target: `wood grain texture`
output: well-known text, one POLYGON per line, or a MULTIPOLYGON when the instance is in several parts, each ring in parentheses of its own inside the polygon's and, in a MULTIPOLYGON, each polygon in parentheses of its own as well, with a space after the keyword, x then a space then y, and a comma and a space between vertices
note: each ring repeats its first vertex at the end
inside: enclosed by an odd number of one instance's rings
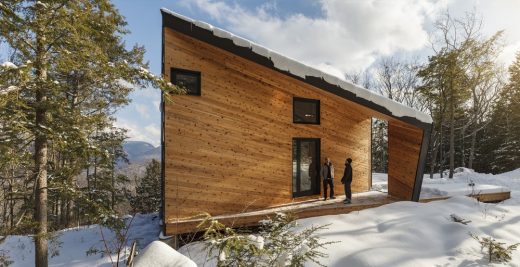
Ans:
MULTIPOLYGON (((506 192, 486 193, 476 194, 472 194, 466 195, 473 198, 481 202, 488 203, 496 203, 504 201, 510 198, 511 192, 509 191, 504 191, 506 192)), ((449 199, 451 197, 447 196, 436 196, 438 197, 422 198, 418 202, 426 203, 434 201, 449 199)))
MULTIPOLYGON (((168 80, 171 67, 201 72, 202 96, 173 96, 165 104, 165 220, 168 228, 170 223, 206 212, 212 215, 221 215, 263 209, 277 205, 309 199, 317 199, 319 195, 300 198, 292 198, 292 138, 321 138, 321 161, 330 156, 335 167, 335 195, 343 195, 343 186, 340 182, 343 172, 345 159, 351 156, 354 176, 352 187, 354 193, 368 191, 371 185, 370 160, 371 117, 394 121, 394 119, 351 101, 312 86, 308 84, 167 28, 165 28, 164 65, 165 73, 168 80), (292 123, 292 108, 293 96, 320 100, 321 112, 321 125, 297 124, 292 123)), ((407 175, 398 174, 396 182, 405 183, 398 196, 411 194, 407 175)), ((403 153, 416 152, 414 145, 403 153)), ((402 169, 398 167, 396 173, 402 173, 402 169)))
POLYGON ((393 196, 403 200, 411 200, 416 177, 416 173, 419 161, 419 156, 422 140, 422 130, 400 121, 390 121, 388 125, 388 193, 393 196))

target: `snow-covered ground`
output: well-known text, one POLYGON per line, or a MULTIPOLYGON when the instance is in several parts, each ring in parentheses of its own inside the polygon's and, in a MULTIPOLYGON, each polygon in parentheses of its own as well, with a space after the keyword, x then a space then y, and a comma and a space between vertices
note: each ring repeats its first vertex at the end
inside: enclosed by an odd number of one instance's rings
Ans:
MULTIPOLYGON (((436 173, 432 179, 427 175, 424 176, 421 192, 421 198, 429 198, 441 196, 463 196, 473 193, 477 194, 482 193, 493 193, 511 191, 511 198, 505 202, 511 204, 520 204, 520 169, 498 175, 478 173, 466 168, 456 168, 455 173, 453 178, 444 178, 440 178, 440 174, 436 173)), ((372 178, 373 179, 372 186, 373 190, 387 192, 387 174, 383 173, 373 173, 372 178)))
MULTIPOLYGON (((102 252, 92 255, 87 255, 87 251, 91 249, 104 250, 104 245, 100 233, 100 227, 96 225, 82 227, 63 230, 58 233, 56 244, 59 252, 57 256, 50 258, 49 262, 49 266, 64 267, 72 266, 77 267, 86 267, 99 266, 105 267, 112 266, 110 259, 108 255, 102 256, 102 252)), ((15 262, 9 267, 17 267, 34 266, 34 248, 33 239, 28 236, 7 236, 6 240, 0 244, 0 250, 6 251, 10 260, 15 262)), ((143 215, 137 214, 132 222, 129 232, 129 245, 135 240, 137 240, 139 248, 143 248, 153 241, 157 239, 161 230, 159 225, 160 219, 157 214, 149 214, 143 215)), ((108 229, 102 229, 107 240, 111 240, 114 236, 108 229)), ((126 255, 123 255, 123 259, 126 259, 126 255)), ((115 255, 112 256, 115 261, 115 255)))
MULTIPOLYGON (((481 236, 491 236, 508 244, 520 242, 520 207, 516 205, 496 204, 482 204, 471 198, 461 196, 457 196, 446 200, 428 203, 400 202, 349 214, 327 216, 304 219, 299 221, 302 227, 307 227, 313 224, 331 224, 328 230, 323 231, 321 235, 325 241, 340 241, 342 242, 327 248, 328 258, 322 261, 327 266, 440 266, 481 266, 486 265, 486 258, 480 249, 480 245, 467 234, 471 233, 481 236), (467 225, 454 222, 449 218, 452 213, 472 222, 467 225)), ((514 252, 513 261, 509 266, 520 266, 520 252, 514 252)))
MULTIPOLYGON (((422 196, 435 195, 455 196, 449 199, 427 203, 400 202, 348 214, 324 216, 299 220, 300 227, 308 227, 314 224, 324 225, 330 224, 329 228, 319 233, 325 241, 341 241, 326 248, 329 257, 321 260, 327 266, 485 266, 487 261, 477 242, 469 236, 469 232, 479 236, 491 236, 500 241, 509 244, 520 242, 520 169, 499 175, 475 173, 467 169, 460 169, 453 179, 425 176, 422 196), (511 199, 499 204, 485 204, 468 197, 458 196, 465 193, 471 182, 478 188, 489 190, 502 190, 507 189, 511 191, 511 199), (466 225, 454 222, 450 218, 451 213, 472 222, 466 225)), ((103 251, 103 246, 97 225, 87 227, 73 228, 61 231, 58 240, 60 254, 50 259, 50 266, 111 266, 109 256, 103 257, 99 254, 87 256, 86 252, 93 247, 103 251)), ((32 239, 26 236, 8 236, 0 246, 0 251, 8 251, 9 259, 14 261, 13 266, 33 266, 34 250, 32 239)), ((130 231, 130 240, 138 239, 140 249, 158 238, 160 229, 158 215, 137 215, 130 231)), ((178 250, 201 266, 214 266, 214 262, 207 264, 205 251, 201 251, 201 246, 190 244, 178 250)), ((373 179, 373 187, 382 191, 386 190, 386 174, 374 174, 373 179)), ((520 266, 520 251, 514 251, 512 262, 501 266, 520 266)), ((154 259, 152 252, 143 263, 154 259)), ((167 255, 166 250, 159 247, 160 252, 167 255)), ((163 255, 155 259, 167 257, 163 255)))
MULTIPOLYGON (((325 248, 329 256, 321 261, 326 266, 354 266, 358 267, 371 266, 487 266, 487 258, 481 251, 479 243, 470 237, 469 233, 479 236, 491 236, 501 242, 511 244, 520 243, 520 169, 507 173, 496 175, 476 173, 467 169, 460 168, 453 179, 441 178, 437 175, 432 179, 424 177, 422 197, 440 196, 454 196, 449 199, 427 203, 399 202, 348 214, 324 216, 298 220, 300 227, 330 224, 329 228, 319 233, 324 241, 339 241, 341 242, 325 248), (475 192, 499 192, 510 189, 512 198, 500 204, 491 204, 481 203, 464 195, 471 193, 471 182, 475 184, 474 188, 475 192), (466 225, 454 222, 451 218, 451 213, 470 222, 466 225)), ((200 266, 215 266, 215 260, 208 262, 207 253, 200 244, 188 244, 178 251, 191 258, 200 266)), ((386 191, 387 174, 373 174, 373 189, 386 191)), ((514 251, 512 262, 498 266, 520 266, 520 251, 514 251)))

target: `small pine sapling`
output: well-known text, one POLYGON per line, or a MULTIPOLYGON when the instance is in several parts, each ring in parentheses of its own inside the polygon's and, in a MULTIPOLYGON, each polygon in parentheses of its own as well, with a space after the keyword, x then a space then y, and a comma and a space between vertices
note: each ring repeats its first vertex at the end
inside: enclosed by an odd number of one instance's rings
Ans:
POLYGON ((217 262, 217 266, 304 266, 304 262, 311 261, 321 266, 323 266, 318 260, 328 255, 321 250, 326 246, 337 242, 322 242, 316 233, 321 230, 326 229, 327 225, 323 226, 313 226, 303 229, 299 229, 294 216, 281 213, 277 213, 273 219, 261 221, 261 225, 260 230, 256 233, 240 232, 208 217, 199 227, 205 229, 203 237, 207 243, 208 255, 212 255, 217 262))
POLYGON ((470 236, 478 242, 480 243, 481 247, 481 251, 487 250, 487 255, 489 263, 494 262, 502 263, 511 261, 511 256, 513 251, 516 250, 520 243, 513 244, 506 247, 504 242, 499 242, 491 237, 480 237, 473 234, 469 233, 470 236))
POLYGON ((8 254, 6 253, 9 251, 1 250, 0 248, 0 267, 7 267, 11 265, 15 261, 10 260, 10 258, 8 254))

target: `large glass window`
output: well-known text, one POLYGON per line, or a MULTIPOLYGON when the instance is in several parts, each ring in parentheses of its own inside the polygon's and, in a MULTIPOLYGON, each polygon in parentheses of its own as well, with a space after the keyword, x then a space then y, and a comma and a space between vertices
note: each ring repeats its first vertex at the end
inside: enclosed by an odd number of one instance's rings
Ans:
POLYGON ((319 194, 320 192, 319 176, 320 160, 320 139, 306 138, 294 138, 293 143, 293 197, 296 197, 319 194))
POLYGON ((293 99, 293 123, 314 124, 320 124, 320 101, 318 100, 295 97, 293 99))
POLYGON ((200 72, 172 68, 171 71, 171 82, 176 85, 186 90, 188 95, 194 95, 201 96, 201 83, 200 79, 201 75, 200 72))

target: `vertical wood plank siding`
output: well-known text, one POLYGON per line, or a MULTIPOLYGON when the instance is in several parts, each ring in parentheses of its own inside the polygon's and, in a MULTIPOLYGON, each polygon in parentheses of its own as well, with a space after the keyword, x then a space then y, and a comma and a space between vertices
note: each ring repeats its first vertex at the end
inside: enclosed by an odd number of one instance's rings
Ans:
POLYGON ((405 200, 411 200, 416 177, 416 173, 419 162, 419 157, 423 134, 423 130, 412 126, 403 122, 395 121, 390 121, 388 128, 388 193, 393 196, 405 200))

